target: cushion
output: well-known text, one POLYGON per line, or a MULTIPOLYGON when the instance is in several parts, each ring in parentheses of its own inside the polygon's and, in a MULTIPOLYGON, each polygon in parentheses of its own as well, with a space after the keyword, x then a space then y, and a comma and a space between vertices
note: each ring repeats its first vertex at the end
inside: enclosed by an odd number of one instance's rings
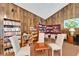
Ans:
POLYGON ((50 43, 49 45, 52 49, 53 50, 60 50, 61 49, 60 46, 57 45, 53 43, 50 43))
POLYGON ((28 46, 24 46, 26 47, 22 47, 17 53, 16 56, 30 56, 30 47, 28 46))

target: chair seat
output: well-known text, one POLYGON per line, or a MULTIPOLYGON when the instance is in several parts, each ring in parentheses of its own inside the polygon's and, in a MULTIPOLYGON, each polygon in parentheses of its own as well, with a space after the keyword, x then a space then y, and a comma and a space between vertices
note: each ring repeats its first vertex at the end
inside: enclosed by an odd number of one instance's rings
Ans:
POLYGON ((20 49, 16 55, 17 56, 30 56, 30 47, 28 46, 27 46, 20 48, 20 49))
POLYGON ((58 44, 50 43, 49 45, 52 49, 53 50, 60 50, 61 49, 60 46, 56 45, 58 44))

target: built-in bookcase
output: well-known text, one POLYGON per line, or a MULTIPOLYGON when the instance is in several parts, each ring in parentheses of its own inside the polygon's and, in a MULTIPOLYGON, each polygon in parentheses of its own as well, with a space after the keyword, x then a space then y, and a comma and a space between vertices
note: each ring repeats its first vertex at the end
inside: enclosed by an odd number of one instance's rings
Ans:
MULTIPOLYGON (((7 19, 4 18, 3 25, 3 30, 4 36, 2 37, 4 37, 3 41, 4 51, 4 55, 14 55, 14 53, 13 48, 9 39, 11 37, 14 35, 19 36, 20 38, 21 34, 21 25, 20 21, 15 20, 7 19)), ((18 39, 19 43, 21 43, 21 41, 22 40, 18 39)))
POLYGON ((42 32, 46 33, 47 34, 56 34, 61 33, 61 28, 60 24, 52 25, 47 25, 39 24, 39 31, 42 32))
POLYGON ((54 25, 46 25, 46 32, 44 33, 49 34, 57 34, 61 33, 61 26, 58 24, 54 25))
POLYGON ((42 24, 38 24, 40 25, 38 27, 40 32, 46 32, 46 26, 42 24))

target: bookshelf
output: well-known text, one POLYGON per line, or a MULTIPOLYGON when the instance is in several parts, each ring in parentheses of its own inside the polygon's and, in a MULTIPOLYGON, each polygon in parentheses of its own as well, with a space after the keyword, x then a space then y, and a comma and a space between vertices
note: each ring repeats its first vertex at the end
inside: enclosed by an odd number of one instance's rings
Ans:
MULTIPOLYGON (((20 21, 16 20, 13 20, 4 18, 3 24, 4 36, 3 42, 4 40, 3 44, 4 43, 3 45, 4 49, 3 48, 4 52, 4 55, 7 56, 14 55, 14 53, 13 48, 9 39, 11 37, 14 35, 19 36, 20 38, 21 34, 21 25, 20 21)), ((21 45, 21 40, 19 38, 18 40, 21 45)))
POLYGON ((31 44, 37 42, 38 40, 38 32, 36 28, 32 27, 31 29, 30 27, 30 33, 29 36, 30 34, 29 40, 30 45, 31 44))
POLYGON ((40 32, 46 32, 46 26, 42 24, 38 24, 40 25, 38 27, 40 32))
POLYGON ((46 32, 44 33, 49 34, 57 34, 61 33, 61 28, 59 24, 55 24, 57 25, 46 25, 46 32))
POLYGON ((61 33, 61 29, 60 24, 52 25, 47 25, 39 24, 39 30, 40 32, 44 32, 46 34, 56 34, 61 33))

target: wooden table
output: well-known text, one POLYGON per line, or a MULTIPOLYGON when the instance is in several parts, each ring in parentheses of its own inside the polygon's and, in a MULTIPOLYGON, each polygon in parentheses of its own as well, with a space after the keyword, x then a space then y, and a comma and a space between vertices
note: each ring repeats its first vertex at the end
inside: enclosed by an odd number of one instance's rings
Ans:
POLYGON ((33 54, 31 55, 38 56, 51 56, 51 52, 52 54, 51 50, 47 44, 43 43, 35 43, 33 48, 35 49, 33 50, 32 51, 33 54))

